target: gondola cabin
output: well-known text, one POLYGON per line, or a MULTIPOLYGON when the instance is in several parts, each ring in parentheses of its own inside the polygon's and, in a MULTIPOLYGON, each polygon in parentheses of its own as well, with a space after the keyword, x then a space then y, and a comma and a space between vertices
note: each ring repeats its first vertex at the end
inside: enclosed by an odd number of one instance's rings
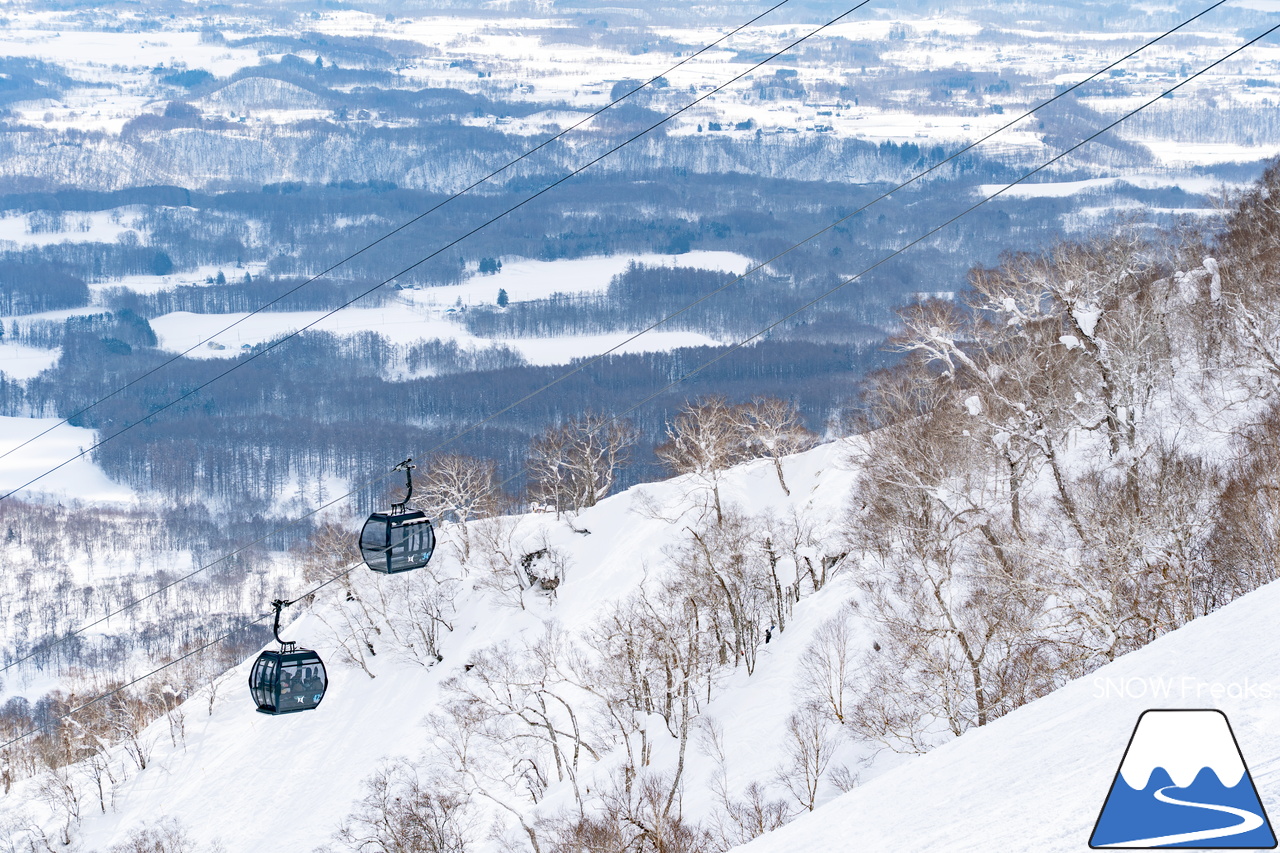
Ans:
POLYGON ((421 510, 394 510, 390 512, 376 512, 369 517, 361 531, 359 543, 363 558, 367 566, 375 572, 391 574, 413 570, 425 566, 431 557, 435 546, 435 535, 430 519, 421 510))
POLYGON ((292 713, 316 708, 323 698, 327 687, 327 676, 322 660, 315 651, 297 648, 293 643, 283 643, 280 650, 262 652, 252 668, 249 679, 250 690, 259 712, 272 715, 292 713))

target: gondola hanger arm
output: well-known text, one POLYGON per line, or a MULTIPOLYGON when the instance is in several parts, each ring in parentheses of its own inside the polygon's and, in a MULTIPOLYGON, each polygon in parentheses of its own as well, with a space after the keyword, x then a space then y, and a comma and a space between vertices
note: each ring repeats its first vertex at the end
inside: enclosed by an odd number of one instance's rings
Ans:
POLYGON ((274 612, 274 616, 273 633, 277 641, 283 646, 287 645, 287 641, 285 641, 279 636, 280 618, 283 609, 293 604, 296 600, 293 601, 281 599, 276 599, 271 602, 274 612))
POLYGON ((413 494, 412 471, 416 466, 412 464, 413 460, 411 456, 396 466, 393 470, 404 470, 406 477, 406 494, 403 501, 392 505, 392 511, 396 513, 404 512, 413 494))

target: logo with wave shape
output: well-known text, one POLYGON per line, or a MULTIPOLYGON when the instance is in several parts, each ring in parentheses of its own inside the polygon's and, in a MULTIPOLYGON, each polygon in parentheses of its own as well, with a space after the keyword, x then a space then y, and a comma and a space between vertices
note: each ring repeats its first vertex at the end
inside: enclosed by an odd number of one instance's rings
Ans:
POLYGON ((1276 849, 1277 841, 1228 720, 1221 711, 1209 710, 1147 710, 1138 720, 1089 842, 1091 849, 1152 849, 1161 848, 1232 849, 1276 849))

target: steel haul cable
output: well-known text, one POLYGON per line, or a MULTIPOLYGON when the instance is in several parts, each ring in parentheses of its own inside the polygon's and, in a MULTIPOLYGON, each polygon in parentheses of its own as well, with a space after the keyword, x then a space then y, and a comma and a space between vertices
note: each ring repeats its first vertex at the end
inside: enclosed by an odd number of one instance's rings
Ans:
POLYGON ((856 5, 794 41, 727 81, 698 97, 685 106, 668 115, 493 217, 340 305, 294 331, 256 350, 250 355, 237 361, 229 368, 155 409, 145 416, 127 425, 45 472, 0 496, 1 502, 52 473, 85 456, 104 444, 197 393, 247 364, 266 354, 330 317, 509 215, 673 119, 841 20, 872 1, 862 0, 856 5))
MULTIPOLYGON (((645 328, 608 350, 588 360, 582 361, 557 378, 427 450, 424 455, 429 456, 579 372, 599 362, 625 345, 728 288, 777 259, 855 216, 897 191, 919 180, 1038 111, 1051 104, 1222 5, 1227 0, 1219 0, 1200 12, 991 132, 879 196, 798 243, 645 328)), ((0 673, 35 657, 139 604, 292 527, 391 475, 389 471, 365 481, 350 491, 322 504, 289 524, 279 528, 168 583, 149 594, 133 601, 78 629, 0 668, 0 673)), ((668 385, 643 401, 642 405, 690 376, 742 347, 756 335, 703 366, 668 385)), ((870 271, 872 266, 818 298, 815 303, 870 271)), ((639 407, 634 406, 610 420, 615 420, 639 407)), ((522 476, 523 472, 503 481, 500 486, 522 476)))
MULTIPOLYGON (((693 376, 781 324, 811 307, 848 284, 933 235, 1082 147, 1158 101, 1280 29, 1280 25, 1276 25, 1245 43, 1097 131, 988 196, 886 256, 817 297, 737 343, 726 352, 705 362, 619 414, 614 415, 597 429, 626 415, 683 381, 693 376)), ((82 709, 98 702, 224 640, 238 631, 264 620, 270 614, 264 614, 176 659, 157 668, 127 684, 95 697, 51 721, 59 722, 82 709)), ((346 576, 362 564, 357 563, 298 597, 303 598, 346 576)), ((36 727, 0 745, 0 750, 40 731, 42 727, 36 727)))

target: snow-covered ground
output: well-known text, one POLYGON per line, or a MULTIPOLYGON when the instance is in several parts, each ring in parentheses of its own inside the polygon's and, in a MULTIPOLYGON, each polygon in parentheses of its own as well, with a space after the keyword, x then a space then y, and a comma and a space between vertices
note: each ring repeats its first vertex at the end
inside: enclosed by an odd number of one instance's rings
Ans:
POLYGON ((204 264, 188 270, 177 271, 164 275, 136 274, 89 283, 90 291, 98 294, 105 290, 120 288, 139 293, 156 293, 174 289, 181 286, 203 286, 215 281, 221 272, 228 283, 236 283, 247 273, 255 278, 262 274, 266 266, 265 262, 247 262, 238 267, 227 264, 204 264))
MULTIPOLYGON (((160 348, 176 353, 195 347, 189 358, 234 358, 247 349, 305 327, 345 335, 374 330, 396 345, 426 340, 451 340, 466 348, 508 347, 521 353, 531 364, 553 365, 603 353, 630 337, 630 333, 616 332, 548 338, 491 339, 473 336, 452 316, 456 306, 495 305, 499 290, 505 290, 511 303, 548 298, 555 293, 583 296, 603 294, 614 276, 624 272, 629 264, 680 266, 740 273, 753 266, 751 259, 732 252, 696 251, 678 255, 651 254, 600 256, 553 261, 513 259, 494 275, 474 275, 462 284, 400 291, 394 302, 375 308, 347 308, 325 319, 323 311, 205 314, 174 312, 151 320, 160 348)), ((117 288, 148 294, 206 282, 222 271, 231 281, 246 272, 260 274, 260 264, 230 271, 212 264, 197 269, 160 276, 139 275, 97 282, 90 288, 96 293, 117 288)), ((0 343, 0 371, 17 380, 26 380, 57 363, 58 350, 45 350, 14 343, 0 343)), ((657 330, 618 350, 623 353, 665 351, 681 347, 715 345, 717 340, 697 332, 657 330)), ((103 307, 91 306, 0 318, 0 322, 40 320, 60 321, 72 316, 102 313, 103 307)))
POLYGON ((14 380, 26 380, 55 365, 61 352, 57 349, 48 350, 15 343, 0 343, 0 372, 14 380))
MULTIPOLYGON (((631 335, 621 332, 546 338, 489 339, 473 336, 450 315, 456 305, 495 305, 499 290, 506 290, 511 303, 545 298, 556 293, 587 295, 604 293, 612 277, 624 271, 630 263, 704 268, 741 273, 751 266, 750 258, 730 252, 698 251, 680 255, 618 255, 554 261, 518 260, 507 263, 494 275, 474 275, 463 284, 401 291, 396 302, 374 308, 347 308, 325 319, 323 311, 219 314, 171 313, 150 321, 163 349, 179 353, 196 346, 189 356, 203 358, 230 358, 253 346, 306 327, 342 335, 374 330, 396 345, 425 340, 451 340, 468 349, 502 345, 518 351, 534 364, 558 364, 607 351, 631 335), (211 337, 213 346, 200 343, 211 337)), ((696 332, 653 331, 621 350, 625 352, 663 351, 686 346, 716 345, 716 340, 696 332)))
POLYGON ((305 327, 340 334, 352 334, 370 329, 386 336, 391 342, 402 344, 425 339, 453 339, 466 346, 475 346, 479 340, 457 325, 433 312, 415 309, 400 302, 374 308, 347 308, 327 318, 324 311, 211 314, 176 312, 164 315, 151 321, 161 349, 176 352, 184 351, 211 337, 214 347, 203 346, 190 353, 190 357, 223 358, 238 356, 242 350, 305 327), (220 332, 234 323, 239 323, 228 331, 220 332))
MULTIPOLYGON (((199 314, 176 312, 154 319, 151 324, 163 349, 179 353, 195 347, 187 356, 193 358, 231 358, 254 346, 303 328, 346 335, 369 330, 383 335, 393 344, 409 344, 424 340, 454 341, 467 350, 503 346, 521 353, 530 363, 542 365, 564 364, 578 358, 604 353, 631 336, 630 332, 539 338, 490 339, 469 334, 462 326, 436 312, 400 303, 377 308, 350 308, 326 318, 323 312, 266 312, 252 316, 245 314, 199 314), (197 344, 211 337, 213 346, 197 344), (239 321, 233 329, 221 331, 239 321)), ((699 332, 653 332, 644 335, 620 350, 626 353, 664 351, 681 347, 718 345, 716 340, 699 332)))
MULTIPOLYGON (((143 735, 154 749, 149 766, 117 788, 114 811, 87 810, 77 836, 87 849, 104 849, 160 815, 178 815, 192 837, 205 844, 218 840, 229 850, 311 850, 327 841, 362 790, 362 783, 385 759, 416 758, 437 736, 423 721, 447 697, 441 683, 462 672, 478 651, 500 640, 532 638, 551 621, 570 632, 586 628, 608 606, 663 564, 663 550, 695 516, 687 478, 638 486, 578 515, 572 528, 547 513, 520 517, 513 536, 514 549, 556 548, 568 556, 568 568, 556 599, 525 593, 523 607, 499 602, 476 587, 463 593, 453 631, 442 642, 443 661, 429 670, 383 654, 366 660, 373 678, 342 662, 328 627, 342 594, 332 589, 282 633, 326 657, 331 681, 324 702, 316 711, 274 718, 256 714, 245 689, 247 662, 221 677, 215 699, 196 694, 185 706, 185 744, 174 745, 163 718, 143 735)), ((1272 584, 925 756, 912 757, 843 747, 835 760, 861 773, 859 785, 844 796, 827 789, 816 811, 739 849, 745 853, 842 850, 856 839, 858 849, 1062 853, 1084 849, 1139 714, 1149 708, 1217 708, 1227 713, 1265 807, 1280 813, 1280 675, 1265 663, 1280 654, 1272 623, 1280 601, 1280 585, 1272 584)), ((800 657, 818 625, 849 604, 854 579, 845 575, 799 603, 787 630, 763 648, 753 677, 740 668, 730 671, 703 712, 703 727, 721 729, 729 787, 770 776, 782 759, 788 703, 777 700, 797 690, 800 657)), ((725 500, 753 511, 783 514, 791 503, 827 526, 838 516, 853 479, 845 446, 833 443, 783 461, 793 498, 785 499, 767 460, 731 470, 723 485, 725 500)), ((711 807, 715 762, 700 747, 689 750, 684 813, 699 816, 711 807)), ((32 782, 22 782, 0 809, 43 821, 43 804, 30 797, 32 782)), ((413 574, 376 579, 393 597, 406 594, 423 578, 413 574)), ((675 749, 661 725, 654 731, 656 764, 675 749)))
POLYGON ((0 242, 11 242, 18 245, 47 245, 70 242, 116 242, 130 230, 145 243, 146 233, 138 230, 136 221, 138 211, 126 208, 109 211, 78 212, 61 216, 55 230, 42 227, 41 218, 49 218, 43 212, 27 214, 0 214, 0 242))
POLYGON ((499 290, 505 290, 511 302, 545 299, 555 294, 582 295, 604 293, 613 277, 624 272, 630 264, 695 268, 740 273, 754 265, 751 259, 737 253, 700 250, 677 255, 655 254, 598 256, 550 261, 527 259, 504 260, 501 270, 491 275, 474 275, 463 283, 405 291, 405 298, 416 304, 449 307, 456 305, 495 305, 499 290))
MULTIPOLYGON (((392 17, 351 10, 330 10, 307 19, 306 29, 321 35, 409 40, 424 46, 422 56, 405 56, 396 72, 407 87, 442 86, 570 107, 524 119, 478 115, 470 121, 486 126, 502 120, 508 133, 532 133, 567 125, 609 101, 613 84, 621 80, 645 80, 667 71, 688 54, 660 50, 630 51, 621 45, 584 38, 578 22, 549 15, 541 18, 392 17)), ((13 117, 26 124, 59 129, 84 128, 118 133, 129 118, 162 111, 166 102, 183 94, 177 87, 157 85, 163 71, 202 70, 223 78, 243 68, 278 60, 288 52, 284 44, 263 42, 236 47, 202 35, 185 20, 153 21, 148 32, 136 32, 137 16, 108 9, 89 17, 19 8, 6 11, 6 25, 0 32, 0 50, 7 56, 35 58, 64 66, 74 77, 107 85, 68 90, 60 99, 15 103, 13 117)), ((887 68, 926 72, 946 68, 1019 74, 1057 84, 1075 82, 1158 32, 1044 31, 1010 20, 1005 27, 944 13, 868 15, 864 9, 811 39, 821 57, 828 46, 869 41, 888 44, 871 66, 833 52, 818 63, 807 60, 795 67, 799 81, 809 86, 839 81, 855 90, 887 68)), ((981 91, 940 114, 936 104, 921 105, 928 89, 900 93, 901 108, 859 107, 835 96, 788 100, 761 99, 750 94, 750 78, 670 123, 668 132, 687 135, 710 119, 734 123, 753 118, 761 128, 904 142, 973 140, 1004 121, 981 91)), ((1130 91, 1117 96, 1085 92, 1088 104, 1114 114, 1129 98, 1147 97, 1175 80, 1168 70, 1203 64, 1239 42, 1239 35, 1208 15, 1192 26, 1197 38, 1187 43, 1172 39, 1153 46, 1128 67, 1130 91)), ((821 22, 781 24, 767 18, 668 74, 668 97, 706 91, 748 68, 748 57, 778 50, 821 22)), ((239 92, 264 85, 262 78, 240 81, 202 101, 206 114, 231 117, 251 128, 307 121, 329 114, 302 91, 297 104, 276 103, 239 92)), ((1241 60, 1210 72, 1182 94, 1192 98, 1200 91, 1249 98, 1241 60)), ((233 39, 246 35, 297 35, 286 27, 228 13, 199 22, 233 39)), ((1159 149, 1169 165, 1260 159, 1266 152, 1218 147, 1195 150, 1159 149)), ((650 25, 651 39, 681 45, 705 45, 725 34, 723 29, 678 27, 650 25)), ((1261 43, 1247 54, 1248 75, 1255 79, 1275 78, 1280 67, 1280 48, 1261 43)), ((1009 135, 1003 144, 1027 152, 1039 149, 1038 133, 1023 129, 1009 135)), ((1030 104, 1027 93, 1014 92, 997 99, 1008 116, 1030 104)), ((322 46, 294 45, 292 51, 305 60, 325 59, 322 46)), ((1269 0, 1248 7, 1270 14, 1269 0)), ((765 67, 752 77, 768 77, 774 69, 765 67)))
POLYGON ((1272 158, 1280 153, 1280 143, 1268 143, 1256 145, 1247 145, 1209 142, 1195 143, 1162 141, 1143 141, 1145 145, 1166 165, 1176 166, 1197 165, 1209 165, 1234 162, 1245 162, 1272 158))
MULTIPOLYGON (((1199 176, 1152 173, 1144 173, 1125 176, 1068 181, 1031 181, 1020 183, 1004 192, 1003 196, 1024 198, 1043 197, 1062 198, 1085 192, 1095 192, 1108 189, 1122 183, 1146 189, 1173 187, 1178 187, 1190 193, 1203 194, 1212 194, 1231 189, 1239 189, 1244 184, 1228 184, 1217 179, 1199 176)), ((985 197, 1003 188, 1006 184, 983 184, 975 189, 985 197)))
MULTIPOLYGON (((422 720, 445 700, 441 682, 462 672, 474 653, 500 640, 532 639, 551 621, 571 632, 588 628, 608 604, 627 594, 664 562, 663 549, 699 516, 686 478, 639 486, 607 499, 573 519, 580 534, 548 512, 521 516, 511 539, 517 551, 551 547, 566 554, 568 569, 554 600, 527 591, 524 606, 495 600, 478 583, 462 592, 453 631, 442 640, 443 662, 427 670, 384 653, 368 660, 374 679, 344 663, 324 620, 332 621, 342 592, 335 586, 281 635, 323 655, 331 679, 323 703, 313 712, 275 717, 256 714, 245 687, 249 662, 222 675, 210 712, 208 694, 193 696, 185 706, 185 745, 173 746, 165 719, 158 720, 143 737, 155 747, 150 765, 117 789, 115 810, 86 810, 81 837, 86 849, 102 849, 124 840, 133 829, 162 815, 179 816, 193 837, 204 843, 220 840, 229 851, 264 849, 308 851, 325 842, 360 794, 362 783, 384 758, 415 757, 436 735, 422 720)), ((844 604, 846 586, 833 580, 826 596, 814 596, 797 607, 795 625, 766 648, 754 678, 736 670, 706 715, 724 725, 733 779, 758 777, 779 760, 784 713, 777 708, 765 710, 769 698, 790 690, 809 630, 844 604)), ((854 474, 842 461, 848 448, 833 443, 783 461, 793 498, 785 498, 771 464, 763 459, 734 469, 722 487, 725 501, 755 511, 778 511, 793 502, 823 524, 839 511, 854 474)), ((0 803, 0 818, 25 809, 39 821, 42 805, 29 797, 33 785, 24 783, 0 803)), ((705 806, 701 781, 713 771, 706 757, 690 757, 690 807, 705 806)), ((375 578, 397 597, 426 582, 420 573, 375 578)), ((655 756, 674 746, 655 731, 655 756)), ((451 559, 443 544, 432 565, 451 559)))
MULTIPOLYGON (((62 425, 16 451, 17 446, 59 423, 55 418, 21 418, 0 416, 0 454, 9 454, 0 459, 0 494, 15 489, 57 465, 65 462, 95 442, 97 434, 92 430, 62 425)), ((52 496, 94 502, 132 502, 135 496, 131 490, 111 481, 100 468, 82 456, 43 478, 31 487, 31 491, 45 493, 52 496)))
POLYGON ((776 853, 845 849, 852 838, 860 849, 987 853, 996 850, 1066 853, 1084 850, 1140 714, 1151 708, 1216 708, 1226 713, 1262 801, 1273 821, 1280 816, 1280 674, 1272 663, 1280 653, 1273 622, 1280 603, 1280 584, 1273 583, 1173 632, 1103 668, 848 793, 795 822, 736 849, 742 853, 776 853))

